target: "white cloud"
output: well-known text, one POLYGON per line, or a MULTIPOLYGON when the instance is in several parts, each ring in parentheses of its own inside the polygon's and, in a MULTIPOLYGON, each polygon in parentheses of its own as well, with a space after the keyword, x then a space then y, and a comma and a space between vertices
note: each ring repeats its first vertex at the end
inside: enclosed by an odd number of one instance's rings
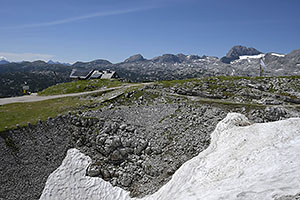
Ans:
POLYGON ((148 9, 152 9, 150 8, 134 8, 136 9, 119 10, 102 12, 98 12, 86 15, 84 15, 68 18, 46 22, 41 23, 27 24, 14 26, 4 27, 0 27, 0 30, 15 29, 29 28, 40 27, 54 26, 55 25, 64 24, 73 22, 86 19, 98 17, 111 16, 125 14, 140 11, 148 9))
POLYGON ((45 54, 27 53, 16 53, 0 52, 0 61, 2 57, 9 61, 15 62, 24 61, 32 61, 39 60, 48 61, 50 59, 54 57, 54 55, 45 54))

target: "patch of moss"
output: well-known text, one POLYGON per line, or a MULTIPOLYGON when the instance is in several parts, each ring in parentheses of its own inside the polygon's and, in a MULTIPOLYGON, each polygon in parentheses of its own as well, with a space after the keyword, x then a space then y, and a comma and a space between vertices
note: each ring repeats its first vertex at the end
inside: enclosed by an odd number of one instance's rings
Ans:
POLYGON ((15 143, 11 137, 8 132, 4 131, 1 131, 0 133, 0 137, 3 138, 4 141, 7 146, 12 150, 16 152, 17 150, 18 152, 18 149, 15 143))
POLYGON ((297 96, 290 94, 289 93, 280 91, 279 93, 280 95, 288 97, 294 99, 298 99, 297 96))
POLYGON ((5 139, 5 141, 6 145, 14 151, 16 151, 14 152, 18 151, 18 149, 15 144, 11 137, 7 136, 5 139))

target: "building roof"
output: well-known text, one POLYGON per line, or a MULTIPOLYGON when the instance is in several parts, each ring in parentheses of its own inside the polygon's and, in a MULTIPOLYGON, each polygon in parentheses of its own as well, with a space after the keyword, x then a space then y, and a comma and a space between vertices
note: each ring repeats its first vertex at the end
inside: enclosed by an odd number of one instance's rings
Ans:
POLYGON ((115 77, 113 76, 117 74, 116 73, 115 71, 103 71, 103 76, 102 74, 101 79, 110 79, 115 77))
POLYGON ((91 70, 73 69, 70 75, 70 78, 75 79, 106 79, 119 78, 118 74, 114 71, 106 70, 107 71, 91 70))
POLYGON ((103 72, 96 70, 95 70, 90 77, 90 79, 96 79, 101 78, 101 77, 103 74, 103 72))
POLYGON ((76 78, 83 79, 87 79, 93 74, 94 70, 85 70, 73 69, 70 75, 70 78, 76 78))

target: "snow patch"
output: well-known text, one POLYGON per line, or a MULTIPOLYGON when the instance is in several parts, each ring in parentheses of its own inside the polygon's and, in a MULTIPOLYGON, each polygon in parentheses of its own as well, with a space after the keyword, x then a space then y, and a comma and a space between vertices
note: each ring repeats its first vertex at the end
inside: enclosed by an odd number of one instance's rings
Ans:
MULTIPOLYGON (((211 144, 208 148, 192 159, 185 163, 176 171, 171 180, 158 191, 152 195, 147 196, 142 199, 153 200, 182 199, 186 200, 197 199, 273 199, 285 195, 299 193, 300 177, 300 118, 291 119, 269 123, 255 124, 251 125, 247 118, 243 115, 235 113, 229 113, 226 118, 219 122, 215 130, 212 134, 211 144)), ((43 200, 70 199, 74 200, 123 199, 131 199, 128 192, 112 185, 99 178, 85 177, 85 169, 92 160, 75 149, 70 149, 61 166, 49 176, 41 198, 43 200)))
POLYGON ((241 60, 248 59, 257 59, 262 58, 266 55, 264 54, 261 54, 257 55, 249 55, 239 56, 240 61, 241 60))
POLYGON ((271 55, 279 57, 285 57, 285 55, 284 54, 272 53, 271 54, 271 55))
POLYGON ((67 154, 60 167, 55 170, 48 178, 44 189, 40 198, 40 200, 103 200, 101 199, 110 200, 114 200, 118 199, 122 200, 129 199, 129 192, 117 187, 113 187, 110 183, 103 180, 99 178, 85 176, 87 166, 91 163, 91 158, 82 154, 79 150, 75 149, 69 149, 67 154))

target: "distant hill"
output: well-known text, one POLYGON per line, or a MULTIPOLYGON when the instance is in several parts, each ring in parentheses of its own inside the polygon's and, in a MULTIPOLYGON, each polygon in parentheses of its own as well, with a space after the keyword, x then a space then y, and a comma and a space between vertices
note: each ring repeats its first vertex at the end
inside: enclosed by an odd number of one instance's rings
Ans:
POLYGON ((2 64, 6 64, 10 62, 8 61, 3 57, 0 57, 0 66, 2 64))
POLYGON ((130 57, 123 62, 125 62, 129 63, 136 62, 146 61, 146 60, 141 54, 138 54, 134 55, 130 57))
POLYGON ((67 66, 71 66, 71 64, 69 63, 63 63, 56 61, 49 60, 47 63, 50 64, 61 64, 67 66))
POLYGON ((62 64, 49 64, 43 61, 36 61, 32 62, 10 63, 0 65, 0 97, 19 96, 23 94, 22 87, 25 81, 30 87, 30 92, 37 92, 42 90, 52 85, 59 83, 71 81, 72 80, 68 77, 73 67, 69 67, 62 64))

